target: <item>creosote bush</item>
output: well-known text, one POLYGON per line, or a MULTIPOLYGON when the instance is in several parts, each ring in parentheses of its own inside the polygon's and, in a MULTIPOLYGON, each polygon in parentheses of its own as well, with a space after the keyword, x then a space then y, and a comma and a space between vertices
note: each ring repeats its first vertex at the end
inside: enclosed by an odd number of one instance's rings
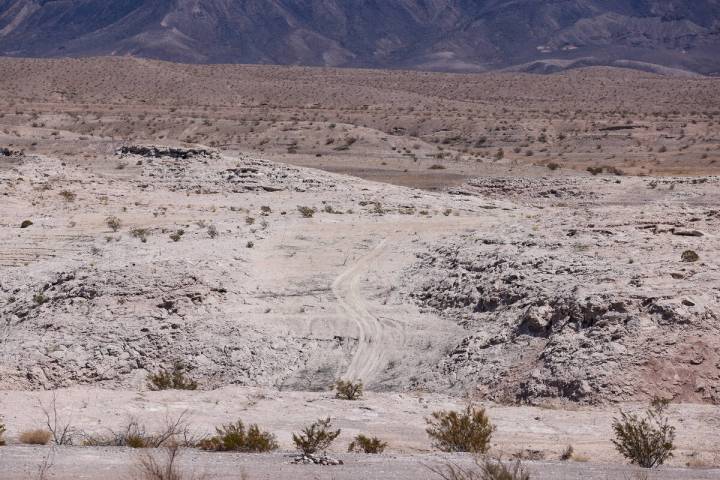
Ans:
POLYGON ((308 455, 314 454, 321 451, 325 451, 341 433, 341 429, 333 430, 331 420, 328 416, 328 418, 318 420, 308 427, 305 427, 300 434, 293 433, 292 438, 295 445, 303 454, 308 455))
POLYGON ((485 409, 468 405, 463 412, 451 411, 441 411, 433 412, 431 418, 425 419, 428 424, 426 432, 433 440, 433 445, 440 450, 447 452, 459 452, 486 453, 490 446, 490 441, 494 428, 486 414, 485 409))
POLYGON ((198 385, 195 381, 186 376, 186 369, 181 363, 175 363, 170 370, 161 369, 159 372, 148 375, 148 387, 152 390, 158 391, 161 390, 196 390, 198 385))
POLYGON ((19 437, 19 441, 24 444, 33 445, 47 445, 52 438, 52 434, 50 431, 43 429, 36 429, 22 432, 19 437))
POLYGON ((359 381, 355 383, 351 381, 337 380, 335 386, 336 394, 336 398, 347 400, 357 400, 362 397, 363 393, 363 383, 359 381))
POLYGON ((353 453, 351 452, 370 454, 379 454, 383 453, 388 444, 375 437, 368 437, 362 434, 358 434, 348 446, 348 453, 353 453))
POLYGON ((667 460, 673 456, 675 433, 675 427, 671 426, 668 419, 664 414, 666 404, 653 402, 643 415, 628 413, 621 410, 620 416, 613 419, 613 429, 616 436, 612 441, 618 451, 632 463, 644 468, 652 468, 662 465, 667 460))
POLYGON ((236 423, 222 426, 216 428, 217 435, 205 440, 200 443, 200 448, 204 450, 224 452, 229 451, 252 453, 266 452, 276 450, 278 446, 275 436, 270 433, 261 431, 258 425, 253 424, 246 429, 242 421, 238 420, 236 423))

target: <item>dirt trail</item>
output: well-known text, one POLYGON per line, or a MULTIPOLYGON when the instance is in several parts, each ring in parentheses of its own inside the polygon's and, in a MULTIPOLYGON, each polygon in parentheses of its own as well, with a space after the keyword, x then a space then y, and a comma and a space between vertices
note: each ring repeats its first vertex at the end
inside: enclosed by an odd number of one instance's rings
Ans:
POLYGON ((386 237, 372 251, 360 259, 351 267, 337 277, 332 286, 333 291, 338 301, 340 310, 354 320, 358 326, 358 347, 344 375, 345 379, 361 380, 366 384, 375 379, 385 366, 387 351, 397 339, 386 331, 390 327, 368 311, 368 303, 360 290, 360 283, 363 275, 367 273, 374 263, 386 250, 390 238, 386 237))

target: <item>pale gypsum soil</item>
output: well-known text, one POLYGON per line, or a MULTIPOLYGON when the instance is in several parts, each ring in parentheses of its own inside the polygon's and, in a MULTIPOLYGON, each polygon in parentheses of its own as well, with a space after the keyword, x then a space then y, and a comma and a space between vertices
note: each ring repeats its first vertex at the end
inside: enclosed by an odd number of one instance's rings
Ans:
POLYGON ((85 384, 117 388, 143 388, 148 373, 181 361, 204 390, 230 384, 300 390, 326 389, 339 377, 363 380, 370 389, 447 390, 500 401, 535 401, 550 397, 585 402, 644 400, 658 394, 677 401, 718 402, 718 372, 718 178, 629 178, 578 176, 478 179, 448 193, 430 193, 252 159, 202 155, 177 158, 123 154, 127 168, 96 173, 46 157, 20 157, 2 168, 2 278, 0 282, 1 347, 0 386, 6 389, 51 388, 85 384), (122 227, 115 233, 105 224, 108 216, 118 217, 122 227), (685 250, 697 251, 699 260, 687 263, 680 258, 685 250), (298 205, 315 209, 312 219, 301 216, 298 205), (34 224, 20 229, 23 219, 34 224))

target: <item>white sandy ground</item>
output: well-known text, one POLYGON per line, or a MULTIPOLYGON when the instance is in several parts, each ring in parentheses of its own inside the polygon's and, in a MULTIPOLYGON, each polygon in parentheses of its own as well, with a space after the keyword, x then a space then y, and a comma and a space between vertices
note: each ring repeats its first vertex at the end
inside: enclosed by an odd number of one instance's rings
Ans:
MULTIPOLYGON (((87 384, 57 391, 59 413, 81 431, 94 434, 120 428, 134 415, 152 431, 166 418, 184 413, 196 435, 210 434, 217 425, 243 419, 276 433, 283 451, 292 450, 291 434, 319 417, 331 416, 343 433, 331 453, 341 453, 356 433, 374 434, 389 442, 388 454, 380 457, 348 456, 346 466, 321 468, 291 465, 284 455, 225 455, 188 452, 187 461, 214 478, 239 478, 243 468, 251 479, 432 478, 423 464, 448 457, 432 454, 423 419, 436 409, 463 407, 464 398, 440 395, 438 383, 419 389, 413 377, 429 372, 465 333, 458 324, 397 295, 404 269, 416 261, 416 254, 448 237, 480 231, 522 239, 537 231, 535 223, 559 239, 584 219, 572 218, 581 208, 534 206, 483 197, 433 194, 274 164, 261 164, 258 178, 270 186, 285 185, 285 191, 234 191, 241 182, 217 181, 224 170, 247 160, 230 158, 208 165, 196 161, 149 179, 132 163, 123 171, 99 164, 98 172, 86 173, 49 158, 37 158, 0 170, 4 177, 0 261, 5 270, 2 280, 19 300, 6 303, 9 313, 22 301, 31 304, 30 319, 9 323, 1 333, 0 406, 10 446, 0 448, 0 480, 35 478, 37 467, 49 450, 16 445, 19 432, 44 426, 40 401, 48 405, 51 393, 29 390, 63 384, 87 384), (190 362, 204 392, 144 392, 146 373, 166 364, 172 353, 190 362), (32 295, 59 272, 74 272, 101 294, 89 302, 69 290, 48 290, 49 304, 32 305, 32 295), (335 399, 327 389, 333 378, 361 378, 371 388, 364 400, 350 403, 335 399), (299 217, 297 205, 311 205, 321 209, 328 203, 346 214, 317 213, 311 220, 299 217), (162 328, 179 323, 182 334, 167 344, 142 344, 144 337, 165 340, 162 328), (110 214, 122 216, 123 228, 114 241, 103 219, 110 214), (127 234, 133 226, 153 229, 145 244, 127 234), (199 219, 217 225, 220 236, 211 240, 199 219), (188 231, 181 242, 170 242, 168 233, 182 226, 188 231), (64 203, 58 193, 66 188, 77 193, 76 201, 64 203), (166 298, 175 301, 178 311, 172 314, 158 306, 166 298), (204 294, 201 305, 193 305, 185 294, 204 294), (191 274, 201 278, 187 290, 182 280, 191 274), (381 215, 371 212, 376 199, 389 211, 381 215), (25 231, 17 227, 27 217, 36 223, 25 231), (262 205, 273 207, 268 218, 258 214, 262 205), (220 193, 195 193, 195 184, 220 193), (228 289, 224 297, 211 291, 216 285, 228 289), (408 205, 415 209, 413 215, 399 213, 408 205), (246 225, 245 216, 254 216, 256 225, 246 225), (289 172, 288 180, 273 176, 289 172), (223 386, 232 383, 256 386, 223 386)), ((569 444, 590 463, 532 463, 535 478, 622 479, 633 474, 611 446, 611 420, 618 407, 568 407, 561 409, 488 405, 491 419, 497 426, 492 453, 507 456, 526 449, 541 451, 550 462, 569 444)), ((595 222, 616 214, 632 217, 638 209, 664 221, 689 207, 702 211, 710 207, 713 185, 648 188, 646 179, 626 179, 609 203, 623 205, 605 213, 603 205, 586 214, 595 222)), ((670 408, 671 422, 678 426, 678 451, 670 465, 681 467, 690 461, 718 466, 720 415, 718 406, 675 402, 670 408)), ((703 238, 672 237, 619 229, 626 241, 606 248, 609 255, 652 240, 636 257, 658 256, 651 265, 665 265, 683 249, 703 247, 703 277, 688 280, 683 289, 693 292, 705 277, 715 286, 717 239, 708 220, 703 238)), ((136 451, 77 447, 55 451, 52 479, 126 479, 136 451)), ((663 469, 649 478, 678 479, 720 478, 719 470, 663 469)), ((152 175, 173 162, 156 162, 152 175)), ((713 372, 713 362, 704 360, 704 372, 713 372)), ((685 385, 677 374, 667 384, 685 385)), ((578 202, 587 206, 595 200, 581 196, 578 202)), ((662 288, 677 289, 665 279, 662 288)), ((592 186, 607 188, 600 179, 592 186)))
MULTIPOLYGON (((434 478, 423 465, 441 462, 450 458, 469 464, 472 460, 466 456, 455 457, 432 453, 430 441, 424 431, 426 417, 434 410, 464 407, 463 400, 438 394, 419 393, 368 393, 364 399, 352 402, 335 399, 330 392, 283 392, 260 388, 227 387, 210 392, 135 392, 77 388, 57 391, 56 400, 60 419, 87 433, 96 434, 121 429, 132 416, 153 431, 167 418, 175 418, 184 412, 194 435, 211 435, 214 426, 238 419, 257 423, 276 434, 282 451, 292 452, 291 434, 316 418, 330 416, 343 433, 329 452, 347 461, 345 466, 319 468, 290 465, 290 458, 282 454, 262 455, 231 455, 188 452, 184 461, 214 478, 238 478, 240 468, 252 479, 326 478, 331 479, 434 478), (390 444, 384 456, 342 455, 351 439, 359 433, 377 435, 390 444)), ((530 467, 540 479, 621 479, 632 473, 610 444, 612 418, 618 411, 614 408, 575 407, 569 410, 528 407, 511 407, 488 405, 488 412, 497 429, 492 442, 492 453, 506 458, 525 449, 542 451, 547 461, 533 463, 530 467), (568 445, 573 445, 577 454, 586 457, 590 462, 559 462, 560 453, 568 445)), ((693 459, 713 463, 720 448, 720 419, 715 406, 685 404, 670 406, 669 413, 672 423, 678 426, 677 450, 673 465, 680 466, 693 459)), ((58 448, 54 455, 53 477, 59 480, 81 478, 125 478, 137 452, 120 448, 58 448)), ((50 406, 52 397, 50 392, 0 392, 0 405, 11 414, 6 417, 9 443, 14 443, 20 431, 44 426, 42 405, 50 406)), ((11 446, 0 449, 0 464, 4 470, 3 480, 34 478, 31 474, 50 450, 23 446, 11 446)), ((661 479, 701 479, 720 478, 720 469, 690 469, 665 467, 649 477, 661 479)), ((641 405, 624 405, 625 409, 637 409, 641 405)))

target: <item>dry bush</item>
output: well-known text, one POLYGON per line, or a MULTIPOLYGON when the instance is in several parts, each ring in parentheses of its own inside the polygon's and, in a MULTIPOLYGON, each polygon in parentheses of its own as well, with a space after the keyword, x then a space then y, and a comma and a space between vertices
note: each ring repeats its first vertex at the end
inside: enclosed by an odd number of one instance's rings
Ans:
POLYGON ((681 255, 681 260, 684 262, 691 263, 696 262, 699 260, 699 256, 695 251, 691 250, 685 250, 681 255))
POLYGON ((383 453, 388 444, 375 437, 368 437, 362 434, 358 434, 348 446, 348 453, 353 453, 351 452, 370 454, 379 454, 383 453))
POLYGON ((347 400, 357 400, 362 397, 363 393, 363 383, 359 381, 355 383, 351 381, 337 380, 335 386, 336 394, 336 398, 347 400))
POLYGON ((198 385, 195 381, 187 377, 185 373, 187 369, 180 363, 175 363, 170 370, 161 369, 159 372, 148 375, 148 388, 154 391, 169 390, 196 390, 198 385))
POLYGON ((126 447, 135 448, 159 448, 173 445, 194 446, 197 442, 191 437, 186 418, 187 411, 174 418, 166 417, 163 426, 154 433, 148 433, 147 428, 136 419, 131 417, 125 427, 117 431, 111 431, 104 435, 84 435, 83 446, 90 446, 126 447))
POLYGON ((571 444, 561 453, 560 458, 560 460, 565 461, 567 461, 573 458, 574 453, 574 449, 571 444))
POLYGON ((137 238, 142 241, 140 242, 146 243, 147 241, 147 237, 149 234, 149 230, 144 228, 135 228, 130 231, 130 233, 133 238, 137 238))
POLYGON ((73 202, 76 198, 78 196, 74 193, 68 190, 64 190, 59 193, 59 194, 64 200, 68 202, 73 202))
POLYGON ((224 425, 220 427, 216 428, 217 435, 209 439, 203 440, 200 444, 200 448, 204 450, 225 452, 230 451, 253 453, 267 452, 275 450, 279 448, 275 436, 268 432, 264 432, 255 424, 251 425, 246 429, 242 421, 238 420, 235 424, 224 425))
POLYGON ((178 445, 171 445, 166 447, 160 452, 145 452, 139 455, 136 462, 132 477, 133 480, 191 480, 200 478, 193 475, 185 473, 179 465, 179 460, 182 451, 178 445))
POLYGON ((308 455, 317 453, 317 452, 326 450, 341 433, 341 429, 333 430, 330 417, 318 420, 308 427, 305 427, 300 434, 293 433, 292 438, 296 446, 303 454, 308 455))
POLYGON ((19 441, 24 444, 33 445, 46 445, 50 442, 52 438, 52 434, 50 431, 43 429, 36 429, 22 432, 19 437, 19 441))
POLYGON ((4 446, 6 444, 4 438, 3 438, 6 431, 6 428, 4 424, 1 420, 0 422, 0 446, 4 446))
POLYGON ((72 445, 73 440, 74 430, 71 424, 71 419, 62 420, 58 414, 56 394, 53 390, 51 403, 47 406, 41 402, 40 406, 46 419, 46 425, 48 430, 51 434, 53 440, 56 445, 72 445))
POLYGON ((656 404, 646 410, 644 416, 620 411, 620 417, 613 420, 613 429, 616 437, 612 441, 618 451, 632 463, 644 468, 653 468, 661 465, 667 460, 673 456, 675 433, 675 427, 669 425, 669 420, 664 414, 664 406, 656 404))
POLYGON ((490 441, 494 428, 486 414, 485 409, 468 405, 463 412, 451 411, 434 411, 431 418, 425 419, 428 424, 426 432, 433 440, 433 445, 440 450, 447 452, 459 452, 486 453, 490 446, 490 441))
POLYGON ((114 216, 108 216, 105 220, 106 224, 113 232, 117 232, 120 229, 121 225, 121 221, 118 217, 114 216))
POLYGON ((314 215, 316 211, 314 208, 305 206, 298 206, 297 208, 301 215, 305 218, 312 218, 314 215))
POLYGON ((519 460, 510 466, 499 460, 486 459, 482 461, 475 459, 475 465, 468 467, 462 467, 454 463, 448 462, 440 466, 427 466, 429 470, 444 480, 530 480, 530 475, 523 467, 519 460))

